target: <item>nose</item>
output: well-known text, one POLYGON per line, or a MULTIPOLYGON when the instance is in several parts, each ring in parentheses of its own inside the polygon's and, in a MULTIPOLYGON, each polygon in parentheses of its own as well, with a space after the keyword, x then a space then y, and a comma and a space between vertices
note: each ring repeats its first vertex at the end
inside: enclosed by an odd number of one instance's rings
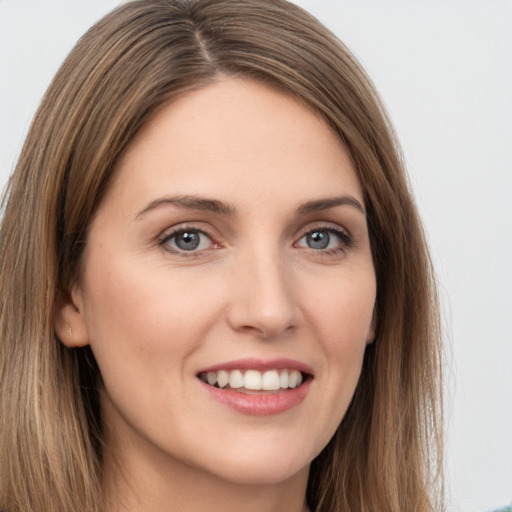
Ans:
POLYGON ((274 338, 291 332, 298 327, 300 319, 300 309, 296 295, 293 276, 293 270, 284 260, 277 250, 272 252, 263 250, 249 252, 238 263, 232 275, 228 316, 228 322, 234 330, 267 339, 274 338))

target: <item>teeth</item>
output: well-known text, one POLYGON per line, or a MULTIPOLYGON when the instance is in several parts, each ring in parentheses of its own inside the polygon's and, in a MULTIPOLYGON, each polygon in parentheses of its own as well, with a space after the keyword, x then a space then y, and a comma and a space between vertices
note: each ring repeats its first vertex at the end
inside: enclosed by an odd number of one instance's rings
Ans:
POLYGON ((220 388, 224 388, 228 383, 229 379, 229 376, 227 371, 222 370, 218 372, 217 373, 217 382, 220 388))
POLYGON ((290 373, 289 378, 289 384, 288 384, 290 388, 294 388, 298 386, 301 382, 301 374, 297 370, 294 370, 290 373))
POLYGON ((230 387, 235 389, 240 388, 244 386, 244 377, 241 371, 239 370, 234 370, 230 372, 229 379, 229 383, 230 387))
POLYGON ((287 371, 283 371, 280 376, 280 388, 286 389, 287 387, 288 389, 289 379, 289 372, 287 371))
POLYGON ((297 370, 269 370, 262 372, 255 370, 248 370, 244 372, 239 369, 228 371, 222 370, 215 372, 208 372, 200 374, 200 378, 205 382, 213 386, 217 386, 222 389, 229 384, 230 388, 236 389, 243 388, 256 391, 260 390, 273 391, 281 389, 296 388, 303 382, 303 375, 297 370))
POLYGON ((262 376, 260 372, 255 370, 247 370, 244 376, 244 388, 252 390, 261 390, 262 388, 261 383, 262 385, 262 376))
POLYGON ((266 371, 262 377, 262 382, 261 389, 266 390, 276 390, 280 389, 280 378, 278 373, 276 370, 266 371))

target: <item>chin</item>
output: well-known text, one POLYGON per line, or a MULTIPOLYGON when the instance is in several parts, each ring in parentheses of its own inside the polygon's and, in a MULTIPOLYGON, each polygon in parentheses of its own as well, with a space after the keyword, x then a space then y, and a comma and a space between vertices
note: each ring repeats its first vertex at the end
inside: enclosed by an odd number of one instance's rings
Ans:
POLYGON ((216 471, 217 476, 226 481, 239 485, 274 485, 282 483, 295 477, 302 472, 307 476, 309 472, 309 463, 305 465, 285 463, 275 464, 268 461, 248 461, 245 463, 238 462, 223 468, 221 472, 216 471))
POLYGON ((271 485, 286 481, 296 476, 300 473, 308 474, 310 463, 317 453, 305 453, 303 447, 298 446, 294 449, 282 443, 265 446, 261 443, 255 443, 250 447, 246 446, 245 450, 241 450, 234 447, 230 450, 212 458, 216 464, 209 464, 209 471, 216 474, 219 478, 236 484, 249 485, 271 485))

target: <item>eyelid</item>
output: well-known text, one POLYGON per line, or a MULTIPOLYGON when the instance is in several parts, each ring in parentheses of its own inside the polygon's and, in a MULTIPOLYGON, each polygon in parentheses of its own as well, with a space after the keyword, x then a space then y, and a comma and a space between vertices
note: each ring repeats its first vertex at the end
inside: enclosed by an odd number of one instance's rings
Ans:
POLYGON ((300 238, 309 233, 316 230, 322 230, 342 233, 349 237, 352 237, 350 231, 346 228, 336 223, 328 221, 320 221, 316 222, 311 222, 309 223, 298 231, 297 236, 300 238))
POLYGON ((311 223, 301 229, 294 244, 296 246, 304 237, 313 232, 318 231, 325 231, 333 233, 339 238, 341 246, 342 247, 322 249, 316 249, 305 247, 305 248, 320 254, 326 255, 338 252, 344 252, 349 249, 354 245, 354 241, 353 237, 348 229, 338 224, 330 222, 318 222, 316 223, 311 223))
POLYGON ((205 251, 214 248, 220 247, 220 244, 216 240, 215 235, 211 232, 212 230, 196 226, 190 223, 186 223, 182 224, 179 224, 166 229, 157 237, 157 244, 169 253, 185 257, 196 257, 205 251), (166 245, 172 238, 179 234, 187 231, 191 231, 199 233, 209 238, 212 247, 190 251, 183 250, 166 245))
MULTIPOLYGON (((202 223, 200 227, 197 224, 185 222, 168 228, 162 231, 157 238, 157 244, 169 253, 190 258, 199 257, 203 252, 222 247, 217 236, 209 226, 202 223), (177 248, 170 247, 167 243, 173 237, 185 231, 192 231, 197 232, 209 238, 210 242, 210 247, 201 249, 188 251, 177 248)), ((308 249, 319 254, 328 255, 332 253, 343 252, 350 248, 354 245, 354 240, 348 229, 336 223, 328 221, 313 221, 300 229, 294 238, 293 246, 308 249), (315 231, 325 231, 333 233, 337 236, 340 242, 340 247, 321 249, 315 249, 297 245, 304 237, 315 231)))

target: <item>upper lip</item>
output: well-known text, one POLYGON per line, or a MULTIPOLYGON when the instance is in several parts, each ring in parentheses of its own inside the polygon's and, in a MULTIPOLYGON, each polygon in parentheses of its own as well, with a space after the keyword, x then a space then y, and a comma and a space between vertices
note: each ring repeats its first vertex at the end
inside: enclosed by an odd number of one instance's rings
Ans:
POLYGON ((202 369, 197 373, 212 372, 223 370, 233 370, 237 369, 244 370, 254 370, 263 371, 277 369, 295 369, 306 374, 313 375, 313 369, 309 365, 299 361, 287 358, 283 358, 271 359, 246 358, 242 359, 234 360, 216 364, 202 369))

